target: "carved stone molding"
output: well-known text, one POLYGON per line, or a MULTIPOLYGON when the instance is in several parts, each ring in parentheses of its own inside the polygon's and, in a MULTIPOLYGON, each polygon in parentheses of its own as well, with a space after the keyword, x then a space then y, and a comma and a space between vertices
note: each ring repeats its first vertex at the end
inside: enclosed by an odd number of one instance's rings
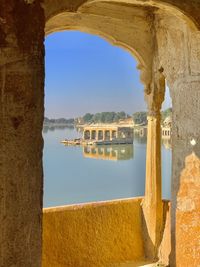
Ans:
POLYGON ((148 107, 149 115, 156 115, 160 114, 161 107, 165 97, 165 78, 162 72, 163 72, 163 70, 159 70, 155 72, 154 73, 154 77, 152 78, 152 82, 150 86, 150 88, 148 92, 145 92, 145 99, 147 103, 148 107))

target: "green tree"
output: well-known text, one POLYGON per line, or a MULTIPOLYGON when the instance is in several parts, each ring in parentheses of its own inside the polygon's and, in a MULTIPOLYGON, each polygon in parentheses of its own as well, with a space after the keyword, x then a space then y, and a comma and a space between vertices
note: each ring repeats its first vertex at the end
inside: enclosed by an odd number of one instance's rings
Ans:
POLYGON ((83 117, 84 122, 87 123, 92 122, 93 117, 94 115, 90 113, 86 113, 83 117))
POLYGON ((137 112, 133 114, 133 119, 136 124, 147 124, 147 112, 143 112, 145 111, 141 112, 137 112))
POLYGON ((173 115, 172 114, 172 108, 169 108, 161 112, 163 122, 167 117, 171 116, 170 117, 173 115))
POLYGON ((129 115, 128 115, 123 111, 119 112, 104 112, 93 114, 88 113, 83 116, 83 119, 85 123, 91 123, 89 122, 98 123, 110 123, 117 122, 121 119, 124 119, 130 117, 129 115))

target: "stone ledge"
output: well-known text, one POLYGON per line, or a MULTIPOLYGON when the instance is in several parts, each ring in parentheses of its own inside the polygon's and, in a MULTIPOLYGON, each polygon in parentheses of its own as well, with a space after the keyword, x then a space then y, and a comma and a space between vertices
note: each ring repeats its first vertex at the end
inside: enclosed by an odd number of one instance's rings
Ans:
POLYGON ((110 266, 107 267, 170 267, 165 265, 164 265, 160 263, 155 263, 155 262, 153 263, 149 261, 144 261, 146 262, 142 261, 144 262, 130 263, 124 263, 119 265, 119 264, 114 265, 110 266))

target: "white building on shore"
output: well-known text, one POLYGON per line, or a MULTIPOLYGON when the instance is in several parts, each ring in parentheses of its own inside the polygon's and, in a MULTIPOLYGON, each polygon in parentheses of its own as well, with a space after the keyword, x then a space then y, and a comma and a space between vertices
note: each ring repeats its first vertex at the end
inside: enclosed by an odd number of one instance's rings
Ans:
POLYGON ((172 128, 172 119, 169 115, 164 121, 161 127, 162 131, 162 138, 167 139, 171 138, 172 128))

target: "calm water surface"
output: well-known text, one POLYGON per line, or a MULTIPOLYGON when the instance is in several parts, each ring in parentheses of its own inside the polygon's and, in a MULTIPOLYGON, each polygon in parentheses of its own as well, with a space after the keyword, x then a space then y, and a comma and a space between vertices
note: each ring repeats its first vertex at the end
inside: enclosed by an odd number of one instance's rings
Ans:
MULTIPOLYGON (((60 144, 60 141, 66 138, 73 138, 81 135, 75 129, 65 128, 63 129, 44 129, 43 135, 44 139, 44 154, 43 158, 44 170, 44 207, 48 207, 88 202, 108 200, 133 197, 144 195, 145 177, 146 143, 146 138, 135 137, 133 145, 99 147, 95 149, 79 147, 68 147, 60 144)), ((171 149, 167 149, 166 146, 162 145, 162 164, 163 198, 170 199, 171 162, 171 149)))

